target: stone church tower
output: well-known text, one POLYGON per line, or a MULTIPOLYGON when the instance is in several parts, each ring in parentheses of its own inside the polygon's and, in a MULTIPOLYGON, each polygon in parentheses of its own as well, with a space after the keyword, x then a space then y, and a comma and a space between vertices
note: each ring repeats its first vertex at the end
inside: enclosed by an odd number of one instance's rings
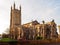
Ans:
POLYGON ((12 9, 12 5, 11 7, 11 11, 10 15, 11 13, 10 18, 10 38, 15 39, 19 38, 18 37, 19 34, 20 36, 20 32, 21 20, 21 7, 20 5, 20 9, 16 9, 15 6, 15 2, 12 9))

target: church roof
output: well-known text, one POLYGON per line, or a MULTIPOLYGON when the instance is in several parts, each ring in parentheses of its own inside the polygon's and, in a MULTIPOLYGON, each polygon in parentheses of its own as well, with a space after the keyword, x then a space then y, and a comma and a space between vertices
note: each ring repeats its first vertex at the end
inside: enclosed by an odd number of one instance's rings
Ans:
POLYGON ((37 20, 33 21, 22 25, 26 25, 30 24, 35 25, 39 24, 37 20))
POLYGON ((29 27, 33 25, 35 25, 39 24, 37 20, 30 22, 22 25, 22 26, 29 27))

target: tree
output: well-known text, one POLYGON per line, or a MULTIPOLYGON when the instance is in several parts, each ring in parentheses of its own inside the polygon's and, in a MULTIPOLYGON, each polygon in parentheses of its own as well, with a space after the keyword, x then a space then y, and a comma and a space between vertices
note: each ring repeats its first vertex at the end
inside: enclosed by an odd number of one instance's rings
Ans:
POLYGON ((11 29, 7 28, 4 32, 4 33, 9 34, 9 30, 11 29))
POLYGON ((2 38, 8 38, 9 36, 9 34, 3 33, 2 36, 2 38))

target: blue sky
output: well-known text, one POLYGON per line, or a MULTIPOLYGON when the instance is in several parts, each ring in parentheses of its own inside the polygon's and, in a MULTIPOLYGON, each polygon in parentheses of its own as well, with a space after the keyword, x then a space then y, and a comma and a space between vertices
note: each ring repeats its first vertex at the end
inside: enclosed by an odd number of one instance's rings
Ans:
POLYGON ((53 18, 58 26, 60 23, 60 0, 0 0, 0 33, 4 32, 6 29, 7 28, 9 28, 10 22, 10 8, 12 4, 12 7, 15 1, 16 5, 16 8, 20 9, 19 8, 20 4, 22 8, 22 24, 30 22, 33 20, 36 20, 41 23, 43 19, 44 20, 46 21, 44 22, 50 22, 53 18))
MULTIPOLYGON (((59 13, 60 5, 59 5, 60 1, 55 1, 55 0, 53 0, 51 1, 51 0, 49 0, 47 1, 47 0, 37 0, 36 1, 34 0, 33 1, 31 0, 29 1, 27 0, 25 1, 25 3, 23 2, 23 5, 25 5, 23 9, 25 9, 26 12, 23 13, 23 15, 26 15, 27 16, 28 15, 28 17, 24 19, 26 19, 26 21, 31 21, 31 20, 34 20, 37 19, 40 23, 42 20, 45 20, 45 21, 51 21, 52 19, 55 19, 56 22, 57 23, 59 24, 59 21, 57 19, 59 19, 59 15, 60 13, 59 13), (27 11, 26 11, 27 8, 27 11), (26 4, 25 3, 26 3, 26 4)), ((24 17, 24 16, 23 17, 24 17)))

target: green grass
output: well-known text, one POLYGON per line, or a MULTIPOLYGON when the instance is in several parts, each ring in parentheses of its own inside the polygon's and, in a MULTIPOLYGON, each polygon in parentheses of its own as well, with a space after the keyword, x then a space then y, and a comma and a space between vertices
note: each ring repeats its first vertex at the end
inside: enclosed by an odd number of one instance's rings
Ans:
POLYGON ((16 42, 18 40, 14 40, 9 38, 2 38, 0 41, 1 42, 16 42))

